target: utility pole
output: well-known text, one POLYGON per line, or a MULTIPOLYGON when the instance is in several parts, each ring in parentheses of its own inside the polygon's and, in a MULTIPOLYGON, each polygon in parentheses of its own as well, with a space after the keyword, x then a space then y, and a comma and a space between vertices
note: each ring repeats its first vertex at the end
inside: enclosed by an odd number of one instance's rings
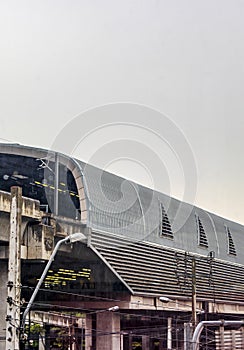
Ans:
POLYGON ((54 202, 54 214, 57 215, 58 215, 59 211, 59 178, 59 156, 57 152, 55 154, 55 181, 54 202))
POLYGON ((192 257, 192 320, 193 328, 195 328, 197 323, 196 299, 196 262, 195 257, 192 257))
POLYGON ((21 280, 21 264, 20 247, 21 243, 20 240, 21 234, 22 212, 22 189, 19 187, 11 187, 11 199, 10 222, 9 252, 8 278, 7 289, 7 302, 6 325, 6 350, 19 350, 19 336, 20 314, 20 296, 21 292, 20 288, 21 280))

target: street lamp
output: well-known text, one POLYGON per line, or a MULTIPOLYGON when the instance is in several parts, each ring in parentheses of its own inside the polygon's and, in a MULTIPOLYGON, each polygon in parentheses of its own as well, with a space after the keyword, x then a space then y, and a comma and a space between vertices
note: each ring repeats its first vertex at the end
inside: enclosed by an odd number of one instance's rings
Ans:
POLYGON ((167 303, 173 300, 169 298, 164 296, 160 296, 162 297, 159 297, 159 300, 164 303, 167 303))
MULTIPOLYGON (((166 296, 160 296, 159 299, 162 303, 168 303, 170 302, 175 300, 169 298, 166 296)), ((196 314, 202 314, 206 312, 202 309, 198 309, 196 308, 195 310, 196 314)), ((192 308, 192 305, 187 304, 183 303, 181 303, 177 301, 177 304, 187 307, 188 306, 192 308)))
POLYGON ((89 315, 101 313, 109 311, 110 312, 115 312, 119 310, 120 308, 120 307, 116 305, 105 309, 100 309, 85 313, 87 314, 85 315, 89 315))
POLYGON ((64 243, 73 243, 78 241, 82 242, 86 242, 87 238, 83 233, 74 233, 57 242, 57 243, 53 251, 45 268, 37 284, 31 297, 25 310, 23 314, 20 330, 20 331, 24 331, 25 321, 26 317, 31 307, 40 288, 45 278, 50 266, 54 260, 56 254, 60 246, 64 243))
POLYGON ((119 306, 116 305, 116 306, 111 307, 107 309, 108 311, 113 312, 118 311, 119 310, 119 306))

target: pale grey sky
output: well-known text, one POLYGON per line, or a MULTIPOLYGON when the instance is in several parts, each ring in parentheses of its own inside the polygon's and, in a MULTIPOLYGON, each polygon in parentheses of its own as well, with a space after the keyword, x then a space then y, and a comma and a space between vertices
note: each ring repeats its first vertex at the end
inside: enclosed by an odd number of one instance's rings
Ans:
MULTIPOLYGON (((197 169, 197 191, 194 200, 195 204, 228 218, 243 223, 244 191, 244 165, 242 160, 244 123, 243 115, 244 107, 244 0, 232 0, 202 1, 162 0, 86 1, 71 0, 13 1, 0 1, 0 97, 0 138, 24 144, 47 148, 52 147, 56 139, 73 119, 84 111, 111 103, 124 102, 146 106, 167 116, 177 127, 186 138, 194 155, 197 169)), ((177 164, 164 145, 160 145, 149 135, 143 134, 140 126, 136 132, 118 126, 106 127, 94 131, 76 147, 74 154, 84 161, 96 160, 96 156, 103 148, 109 154, 105 144, 111 143, 110 151, 114 143, 122 138, 146 145, 156 154, 161 152, 161 162, 166 170, 167 176, 161 176, 167 187, 156 185, 162 191, 169 189, 171 195, 181 198, 184 191, 184 182, 179 174, 181 158, 177 164)), ((138 153, 138 157, 127 153, 123 154, 126 160, 116 160, 116 152, 111 153, 111 162, 106 155, 106 168, 150 186, 155 185, 155 168, 151 174, 147 151, 138 153)), ((115 121, 122 121, 115 115, 115 121)), ((118 158, 124 157, 120 152, 118 158)))

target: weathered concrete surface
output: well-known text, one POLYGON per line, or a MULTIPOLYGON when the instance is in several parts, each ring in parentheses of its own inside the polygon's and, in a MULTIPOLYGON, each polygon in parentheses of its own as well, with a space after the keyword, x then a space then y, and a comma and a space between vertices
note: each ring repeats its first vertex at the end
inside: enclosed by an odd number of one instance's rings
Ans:
MULTIPOLYGON (((22 216, 37 219, 41 219, 40 205, 39 201, 24 197, 23 196, 22 211, 22 216)), ((0 212, 10 213, 11 194, 3 191, 0 191, 0 212)))
POLYGON ((107 311, 103 312, 97 313, 97 328, 96 345, 96 349, 99 350, 120 350, 121 348, 120 331, 120 315, 116 313, 115 313, 107 311))
POLYGON ((0 308, 0 350, 5 350, 5 344, 6 334, 5 327, 6 329, 6 324, 5 317, 6 319, 7 301, 7 289, 8 269, 8 261, 6 260, 2 260, 0 258, 0 308))

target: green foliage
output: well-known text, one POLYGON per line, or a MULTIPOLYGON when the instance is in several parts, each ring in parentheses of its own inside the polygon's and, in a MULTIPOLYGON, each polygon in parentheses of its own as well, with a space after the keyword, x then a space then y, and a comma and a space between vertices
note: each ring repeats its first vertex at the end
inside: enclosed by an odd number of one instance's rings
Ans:
POLYGON ((32 323, 30 327, 30 333, 33 334, 40 334, 43 330, 43 326, 37 323, 32 323))
POLYGON ((63 350, 68 350, 70 342, 69 339, 69 337, 67 337, 68 331, 68 329, 62 328, 56 327, 58 328, 52 328, 53 331, 54 329, 56 334, 56 338, 54 344, 54 345, 63 350))
POLYGON ((44 330, 43 326, 37 323, 31 323, 30 328, 29 325, 26 325, 25 330, 26 333, 29 334, 29 344, 31 344, 31 347, 34 348, 38 349, 39 343, 39 334, 43 332, 44 330))

